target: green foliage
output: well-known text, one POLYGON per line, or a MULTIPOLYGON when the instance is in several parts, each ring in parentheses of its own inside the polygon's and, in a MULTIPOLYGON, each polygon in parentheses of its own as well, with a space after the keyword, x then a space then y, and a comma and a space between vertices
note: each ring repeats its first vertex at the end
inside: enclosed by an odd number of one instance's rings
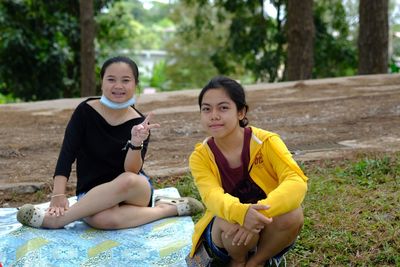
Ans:
POLYGON ((166 74, 166 64, 164 60, 155 64, 153 68, 151 80, 150 78, 150 87, 153 87, 161 90, 162 91, 167 90, 169 89, 166 74))
POLYGON ((220 18, 229 15, 217 10, 211 6, 207 5, 201 7, 198 5, 187 5, 181 4, 175 6, 171 16, 171 18, 177 25, 175 36, 167 43, 167 49, 168 53, 166 73, 168 80, 171 80, 170 90, 198 88, 203 87, 206 82, 212 77, 218 74, 222 74, 229 75, 239 80, 254 81, 249 73, 244 67, 241 60, 235 60, 230 53, 225 53, 228 36, 228 30, 229 24, 224 21, 216 23, 220 18), (203 25, 204 27, 200 30, 196 25, 203 25), (202 16, 196 16, 199 12, 202 16), (181 14, 187 14, 182 17, 181 14))
MULTIPOLYGON (((282 28, 282 17, 279 16, 275 19, 264 15, 263 6, 262 2, 254 0, 244 2, 236 0, 234 1, 222 1, 224 0, 210 2, 206 1, 193 1, 188 0, 183 1, 197 10, 194 16, 194 22, 192 27, 196 28, 197 36, 201 36, 206 32, 211 32, 222 36, 210 55, 208 57, 220 74, 235 76, 247 75, 249 73, 259 81, 276 81, 278 78, 278 69, 283 63, 285 58, 283 53, 284 35, 282 28), (244 73, 241 71, 239 66, 245 69, 244 73), (219 26, 224 24, 224 29, 219 26)), ((280 8, 284 1, 273 1, 273 4, 280 8)), ((207 38, 200 37, 205 40, 211 40, 207 38)))
POLYGON ((0 51, 1 64, 0 69, 0 79, 4 84, 0 92, 7 95, 11 93, 22 100, 32 100, 58 98, 62 96, 65 91, 72 92, 77 89, 77 85, 68 83, 68 79, 76 80, 77 65, 74 60, 76 57, 73 44, 79 43, 79 31, 76 13, 78 5, 68 4, 63 4, 57 1, 35 1, 23 0, 19 1, 5 0, 0 2, 0 30, 1 34, 0 51))
POLYGON ((165 29, 172 26, 172 22, 167 18, 168 9, 168 5, 155 3, 151 9, 144 9, 140 1, 121 1, 112 5, 105 11, 96 16, 96 21, 98 25, 98 32, 96 40, 97 51, 101 62, 107 58, 119 54, 125 54, 133 58, 135 57, 135 52, 139 50, 162 49, 164 45, 163 43, 167 37, 165 33, 165 29))
MULTIPOLYGON (((197 10, 196 14, 191 14, 194 18, 191 26, 196 34, 198 40, 211 40, 204 36, 208 31, 218 32, 223 38, 219 39, 219 45, 215 46, 207 56, 219 73, 234 76, 238 74, 237 68, 239 64, 249 71, 256 81, 277 81, 284 78, 279 71, 285 65, 286 55, 286 35, 285 30, 286 16, 285 12, 287 1, 279 0, 269 1, 279 11, 275 19, 262 13, 264 2, 255 0, 243 2, 238 0, 231 1, 217 0, 219 1, 186 0, 185 3, 197 10), (221 24, 227 25, 225 28, 219 28, 221 24), (209 16, 215 12, 216 16, 209 16)), ((341 0, 314 1, 314 18, 316 29, 314 59, 313 78, 355 75, 357 68, 357 58, 355 38, 355 29, 348 20, 347 13, 341 0)), ((183 22, 179 25, 187 25, 191 24, 187 22, 183 22)), ((194 71, 189 71, 192 75, 194 71)), ((195 53, 192 49, 191 53, 195 53)))
POLYGON ((132 15, 130 14, 131 10, 138 6, 137 1, 132 3, 126 2, 117 2, 109 8, 107 12, 101 13, 96 17, 96 22, 98 26, 98 31, 96 39, 96 43, 99 59, 102 62, 108 58, 115 55, 119 51, 129 48, 134 50, 140 48, 134 40, 139 39, 140 33, 143 29, 143 25, 133 19, 132 15))
MULTIPOLYGON (((202 87, 212 76, 219 74, 227 75, 246 83, 252 83, 258 81, 280 81, 286 58, 286 41, 285 30, 287 0, 270 0, 279 13, 276 18, 264 14, 263 7, 267 1, 186 0, 167 5, 153 1, 151 9, 145 9, 139 0, 94 0, 97 27, 96 50, 96 61, 102 63, 107 57, 123 54, 136 59, 136 51, 148 49, 168 49, 168 57, 166 63, 160 63, 155 70, 158 74, 147 78, 151 84, 155 84, 163 90, 171 90, 202 87)), ((0 90, 1 94, 16 97, 24 101, 79 96, 80 66, 79 1, 3 0, 0 4, 0 90)), ((357 33, 357 1, 323 0, 314 2, 314 18, 316 29, 313 78, 355 75, 357 67, 356 41, 357 33)), ((393 38, 393 56, 400 56, 400 39, 393 38)), ((391 21, 398 21, 398 12, 394 14, 395 3, 391 0, 390 10, 393 14, 391 21)), ((398 71, 394 63, 391 63, 392 72, 398 71)))
POLYGON ((313 71, 313 77, 317 78, 345 76, 355 75, 357 71, 357 58, 356 45, 355 41, 351 41, 351 34, 349 26, 346 20, 346 12, 341 0, 329 1, 328 0, 314 2, 314 21, 316 29, 315 46, 315 51, 314 55, 315 61, 313 71))
POLYGON ((391 58, 392 64, 395 64, 394 59, 395 58, 397 58, 397 63, 398 65, 394 68, 398 71, 393 71, 395 72, 399 72, 400 64, 400 24, 396 24, 398 25, 394 25, 392 29, 393 34, 392 43, 392 53, 391 58), (395 32, 396 34, 396 35, 394 34, 395 32))
POLYGON ((0 104, 12 103, 19 102, 20 102, 20 100, 15 98, 11 93, 6 95, 4 95, 0 93, 0 104))
MULTIPOLYGON (((96 42, 97 58, 99 62, 104 62, 108 57, 119 55, 123 55, 131 57, 140 67, 141 63, 137 52, 144 50, 161 50, 165 48, 165 43, 171 35, 169 30, 173 25, 172 21, 168 18, 169 6, 165 4, 158 3, 154 3, 150 9, 145 9, 140 1, 135 0, 133 1, 120 1, 110 6, 96 17, 96 21, 98 25, 98 32, 96 42)), ((161 90, 167 90, 171 87, 166 83, 167 79, 165 75, 165 63, 161 62, 154 67, 155 74, 150 77, 145 77, 142 73, 140 85, 145 86, 151 86, 156 87, 161 90)))
MULTIPOLYGON (((1 61, 0 70, 0 92, 4 95, 11 95, 25 101, 66 97, 79 97, 80 90, 79 86, 80 80, 80 56, 79 1, 70 1, 18 0, 5 0, 0 2, 0 57, 1 61)), ((118 0, 94 0, 95 15, 104 7, 118 0)))

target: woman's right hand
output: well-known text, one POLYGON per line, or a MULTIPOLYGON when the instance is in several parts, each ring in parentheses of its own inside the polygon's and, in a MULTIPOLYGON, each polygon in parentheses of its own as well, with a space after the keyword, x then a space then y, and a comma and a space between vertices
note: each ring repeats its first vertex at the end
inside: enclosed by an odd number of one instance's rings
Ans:
POLYGON ((148 137, 151 129, 154 128, 158 128, 161 126, 158 124, 151 124, 149 120, 153 117, 153 113, 150 112, 143 122, 141 124, 135 125, 132 127, 131 132, 131 142, 136 146, 137 146, 144 142, 148 137))
POLYGON ((63 194, 61 195, 54 195, 51 199, 50 205, 47 211, 51 216, 63 216, 66 210, 67 211, 69 207, 69 202, 67 197, 63 194))

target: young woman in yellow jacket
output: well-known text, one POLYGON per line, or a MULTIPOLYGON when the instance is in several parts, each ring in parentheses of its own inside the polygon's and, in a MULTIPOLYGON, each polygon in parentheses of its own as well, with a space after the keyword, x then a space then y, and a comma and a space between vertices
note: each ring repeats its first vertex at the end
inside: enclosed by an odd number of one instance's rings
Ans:
POLYGON ((197 145, 190 157, 190 168, 196 184, 206 208, 206 212, 196 225, 193 237, 193 244, 190 257, 194 256, 200 245, 204 245, 205 249, 215 261, 227 266, 263 266, 267 263, 279 264, 283 254, 293 245, 303 225, 303 214, 301 205, 307 190, 307 178, 294 160, 282 140, 277 134, 253 127, 248 127, 246 115, 248 108, 243 87, 235 81, 227 77, 216 76, 202 90, 198 98, 202 126, 210 136, 202 143, 197 145))

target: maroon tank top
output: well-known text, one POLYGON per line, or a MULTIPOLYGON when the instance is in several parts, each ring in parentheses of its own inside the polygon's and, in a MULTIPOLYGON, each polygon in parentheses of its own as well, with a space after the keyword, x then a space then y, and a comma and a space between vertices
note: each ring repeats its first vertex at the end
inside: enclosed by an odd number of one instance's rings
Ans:
POLYGON ((257 203, 257 201, 266 198, 266 194, 252 179, 249 174, 248 169, 250 158, 250 141, 252 133, 251 128, 244 128, 244 139, 241 157, 241 166, 235 168, 231 168, 227 160, 215 143, 214 139, 210 138, 207 142, 213 153, 219 170, 221 175, 222 182, 222 186, 225 192, 240 199, 240 203, 257 203))

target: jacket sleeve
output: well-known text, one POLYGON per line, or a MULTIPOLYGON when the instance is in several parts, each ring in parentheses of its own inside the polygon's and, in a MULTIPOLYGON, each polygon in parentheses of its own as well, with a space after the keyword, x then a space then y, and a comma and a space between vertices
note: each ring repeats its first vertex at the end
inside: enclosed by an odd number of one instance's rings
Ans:
POLYGON ((267 160, 272 171, 276 174, 278 185, 275 189, 268 193, 267 198, 258 202, 258 204, 262 204, 270 206, 270 209, 260 212, 269 217, 274 217, 286 213, 299 207, 304 199, 307 189, 307 178, 304 174, 291 155, 283 141, 277 135, 269 138, 265 147, 267 157, 265 157, 263 161, 267 160))
POLYGON ((243 225, 245 216, 249 207, 249 204, 244 204, 240 203, 239 199, 231 195, 224 192, 220 180, 217 168, 212 161, 198 151, 194 151, 190 157, 189 161, 190 169, 194 178, 195 183, 198 189, 202 199, 207 209, 213 213, 214 215, 232 223, 236 223, 243 225))

